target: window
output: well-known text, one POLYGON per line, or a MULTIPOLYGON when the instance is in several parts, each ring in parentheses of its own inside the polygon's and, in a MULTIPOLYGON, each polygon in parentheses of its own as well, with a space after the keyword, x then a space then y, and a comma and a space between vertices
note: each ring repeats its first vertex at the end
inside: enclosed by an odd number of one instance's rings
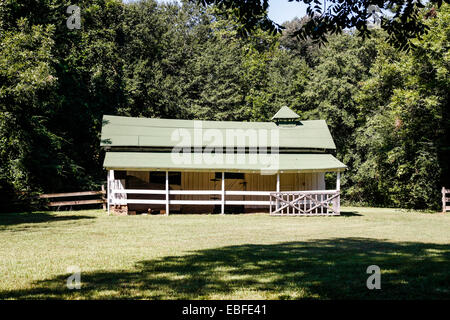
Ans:
POLYGON ((126 179, 127 172, 126 171, 122 171, 116 170, 114 172, 114 178, 118 180, 122 179, 126 179))
MULTIPOLYGON (((166 172, 162 171, 152 171, 154 172, 150 172, 150 182, 153 183, 161 184, 165 184, 166 174, 166 172)), ((181 185, 181 172, 169 172, 169 184, 174 185, 181 185)))
MULTIPOLYGON (((225 179, 243 179, 245 178, 245 174, 244 173, 226 172, 225 173, 225 179)), ((215 179, 222 179, 222 173, 220 172, 216 172, 215 175, 215 179)))

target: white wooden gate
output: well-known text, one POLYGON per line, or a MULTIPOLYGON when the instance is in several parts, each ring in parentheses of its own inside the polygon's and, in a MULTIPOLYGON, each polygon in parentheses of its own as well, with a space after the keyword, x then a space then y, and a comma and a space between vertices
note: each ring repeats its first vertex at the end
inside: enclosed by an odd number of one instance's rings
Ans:
POLYGON ((336 190, 332 190, 330 191, 294 191, 274 192, 270 193, 270 214, 273 215, 284 215, 282 216, 291 215, 310 216, 329 215, 340 215, 340 192, 336 190))

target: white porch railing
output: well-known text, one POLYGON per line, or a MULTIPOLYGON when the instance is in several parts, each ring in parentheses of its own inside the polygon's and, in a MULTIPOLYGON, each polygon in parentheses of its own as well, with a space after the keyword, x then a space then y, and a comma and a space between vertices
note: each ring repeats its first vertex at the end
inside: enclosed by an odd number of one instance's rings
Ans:
POLYGON ((118 206, 133 204, 165 204, 166 209, 164 213, 169 214, 170 204, 177 205, 221 205, 221 213, 224 214, 225 210, 225 205, 242 205, 269 206, 271 215, 340 215, 340 172, 337 172, 336 190, 306 191, 296 191, 280 192, 280 172, 276 176, 276 191, 225 191, 225 172, 222 172, 221 186, 221 190, 170 190, 169 181, 169 172, 166 170, 165 185, 165 190, 155 190, 125 189, 123 186, 125 181, 115 179, 114 174, 114 170, 108 170, 107 183, 107 207, 109 215, 111 205, 118 206), (220 195, 220 200, 215 199, 207 200, 188 200, 170 199, 170 195, 220 195), (246 200, 226 200, 226 195, 259 196, 267 196, 268 200, 264 201, 246 200), (128 194, 165 195, 157 199, 128 199, 128 194), (272 208, 275 203, 275 209, 272 208))
POLYGON ((220 195, 225 194, 225 198, 227 195, 260 196, 265 196, 269 197, 272 191, 226 191, 222 192, 221 190, 170 190, 167 194, 166 190, 123 189, 117 190, 112 189, 111 194, 113 195, 111 203, 112 205, 131 204, 167 204, 165 203, 181 205, 185 204, 190 205, 219 205, 223 203, 227 205, 255 205, 268 206, 270 205, 270 201, 229 200, 224 199, 218 200, 176 200, 164 198, 165 199, 129 199, 124 195, 131 194, 165 195, 220 195))
POLYGON ((270 215, 297 215, 308 216, 331 215, 340 215, 340 191, 336 190, 326 190, 320 191, 298 191, 276 192, 270 193, 270 215))
POLYGON ((274 192, 270 191, 233 191, 211 190, 168 190, 161 190, 128 189, 111 189, 110 205, 147 204, 153 204, 166 205, 166 209, 170 205, 246 205, 269 206, 271 215, 340 215, 340 192, 335 190, 274 192), (221 196, 221 199, 211 200, 183 200, 169 199, 173 195, 216 195, 221 196), (235 195, 250 196, 265 196, 269 200, 226 200, 226 196, 237 196, 235 195), (165 196, 160 199, 128 199, 128 194, 137 194, 156 195, 165 196))

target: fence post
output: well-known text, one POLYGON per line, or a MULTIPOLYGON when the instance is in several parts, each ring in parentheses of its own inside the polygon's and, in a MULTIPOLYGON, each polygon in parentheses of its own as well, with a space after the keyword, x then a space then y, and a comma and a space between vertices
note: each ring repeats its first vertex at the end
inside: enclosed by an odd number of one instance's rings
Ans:
POLYGON ((225 172, 222 172, 221 179, 221 214, 224 214, 225 212, 225 172))
MULTIPOLYGON (((278 196, 280 196, 280 174, 281 173, 277 172, 276 189, 277 194, 278 192, 278 196)), ((280 206, 280 204, 278 198, 276 200, 276 211, 280 206)))
POLYGON ((166 201, 166 211, 165 215, 169 216, 169 203, 170 199, 169 190, 170 189, 169 182, 169 173, 170 172, 166 171, 165 187, 166 201))
POLYGON ((272 206, 273 202, 272 198, 272 194, 270 194, 270 216, 272 213, 272 206))
POLYGON ((442 212, 445 213, 446 213, 446 191, 445 187, 442 187, 442 209, 443 207, 442 212))
POLYGON ((339 190, 338 189, 337 204, 337 214, 340 215, 340 199, 341 201, 340 196, 341 195, 339 190))

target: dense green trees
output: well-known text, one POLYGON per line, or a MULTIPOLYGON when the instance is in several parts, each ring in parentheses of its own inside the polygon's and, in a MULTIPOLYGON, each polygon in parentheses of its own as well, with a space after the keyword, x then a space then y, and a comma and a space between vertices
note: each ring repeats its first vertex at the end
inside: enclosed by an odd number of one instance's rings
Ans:
POLYGON ((431 30, 422 40, 414 40, 417 49, 404 54, 387 44, 382 30, 372 30, 372 38, 364 40, 350 32, 329 37, 326 47, 290 37, 306 19, 287 22, 285 34, 273 34, 258 29, 248 37, 241 37, 239 20, 223 14, 214 7, 205 8, 186 1, 182 4, 159 4, 153 0, 124 4, 117 0, 80 1, 82 23, 80 30, 66 28, 68 2, 60 0, 35 0, 31 11, 26 5, 29 1, 13 1, 3 0, 0 10, 0 192, 67 191, 93 188, 104 181, 103 156, 99 147, 102 114, 172 118, 254 121, 266 121, 283 105, 288 105, 306 119, 326 119, 338 146, 337 157, 350 166, 341 183, 346 200, 362 204, 436 209, 439 204, 439 189, 442 184, 450 185, 448 164, 450 160, 448 102, 449 80, 449 6, 444 4, 433 18, 422 20, 431 30))
POLYGON ((355 154, 357 159, 353 167, 355 174, 348 193, 362 200, 370 194, 374 203, 387 203, 399 206, 426 208, 440 201, 439 185, 449 185, 449 131, 450 127, 449 116, 449 91, 450 85, 449 68, 450 6, 443 6, 437 17, 426 21, 432 31, 422 39, 414 41, 417 49, 409 54, 400 53, 380 41, 377 46, 377 57, 370 69, 369 79, 365 81, 358 95, 360 116, 363 120, 355 135, 357 146, 355 154))

